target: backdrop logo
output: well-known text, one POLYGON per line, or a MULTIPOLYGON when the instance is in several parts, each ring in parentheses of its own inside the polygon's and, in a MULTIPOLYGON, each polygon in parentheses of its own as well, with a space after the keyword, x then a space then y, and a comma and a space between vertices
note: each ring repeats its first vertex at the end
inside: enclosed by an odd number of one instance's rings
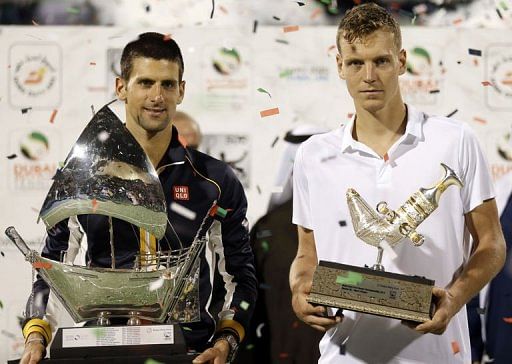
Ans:
POLYGON ((219 73, 223 75, 231 75, 237 72, 241 65, 241 60, 240 53, 234 48, 231 49, 227 48, 221 48, 213 55, 212 60, 212 64, 215 70, 219 73))
POLYGON ((9 100, 11 105, 16 108, 27 107, 44 109, 55 108, 59 106, 61 99, 61 51, 58 44, 50 43, 43 44, 20 43, 11 46, 9 56, 10 71, 9 94, 9 100))
POLYGON ((317 66, 312 65, 310 66, 301 66, 279 70, 279 74, 281 78, 292 81, 302 81, 306 82, 315 81, 329 81, 329 68, 324 66, 317 65, 317 66))
POLYGON ((507 110, 512 110, 512 43, 507 44, 498 44, 490 45, 484 52, 486 68, 485 69, 485 80, 487 80, 491 83, 490 87, 485 87, 485 96, 488 107, 492 109, 507 110))
POLYGON ((49 145, 48 138, 42 133, 37 131, 33 131, 23 139, 20 143, 20 150, 23 155, 28 159, 33 161, 44 159, 47 155, 49 151, 49 145))
POLYGON ((57 159, 60 152, 60 139, 56 131, 50 130, 42 132, 36 131, 17 130, 10 133, 9 139, 14 145, 10 146, 9 150, 15 150, 16 146, 24 157, 13 159, 12 168, 9 174, 10 189, 15 191, 38 190, 48 190, 52 182, 52 178, 54 175, 58 166, 57 159))
POLYGON ((434 60, 433 51, 421 46, 417 46, 407 50, 408 58, 406 65, 406 73, 400 79, 400 85, 404 95, 405 100, 408 102, 426 105, 436 104, 438 97, 441 81, 441 74, 443 73, 442 62, 434 60))

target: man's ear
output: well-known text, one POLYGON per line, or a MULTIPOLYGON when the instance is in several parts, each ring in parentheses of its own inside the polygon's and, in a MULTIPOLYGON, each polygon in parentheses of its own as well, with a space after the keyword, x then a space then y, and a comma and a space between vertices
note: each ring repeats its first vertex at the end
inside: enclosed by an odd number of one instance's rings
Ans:
POLYGON ((116 82, 115 86, 116 90, 116 94, 119 100, 124 101, 126 101, 127 96, 126 95, 126 85, 127 87, 125 80, 120 77, 116 77, 116 82))
POLYGON ((345 80, 345 74, 343 65, 343 61, 342 57, 339 53, 336 55, 336 59, 338 71, 339 77, 344 80, 345 80))
POLYGON ((181 103, 183 100, 185 93, 185 89, 186 83, 183 79, 179 84, 179 96, 177 100, 177 104, 181 104, 181 103))
POLYGON ((405 73, 407 68, 407 56, 406 51, 407 50, 403 49, 399 52, 399 65, 400 63, 399 75, 401 75, 405 73))

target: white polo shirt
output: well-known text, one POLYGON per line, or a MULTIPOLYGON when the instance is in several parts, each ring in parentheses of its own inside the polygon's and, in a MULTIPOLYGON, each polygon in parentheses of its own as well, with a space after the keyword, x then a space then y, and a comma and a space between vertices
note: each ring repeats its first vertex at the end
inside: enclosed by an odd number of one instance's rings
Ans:
MULTIPOLYGON (((427 115, 408 106, 408 119, 405 133, 388 151, 389 161, 385 161, 368 147, 352 138, 353 119, 347 125, 328 133, 314 136, 302 144, 297 153, 294 168, 294 194, 293 223, 314 231, 318 259, 359 266, 374 265, 378 250, 358 239, 354 233, 345 195, 348 188, 354 188, 373 208, 381 201, 386 201, 389 208, 395 210, 405 202, 409 196, 422 187, 431 187, 443 177, 441 162, 451 167, 463 181, 464 187, 451 186, 442 194, 439 206, 416 230, 425 237, 424 245, 416 247, 406 238, 394 248, 398 256, 393 260, 384 252, 383 261, 386 271, 426 277, 435 280, 435 286, 445 287, 465 263, 470 253, 469 235, 464 225, 464 215, 486 200, 495 197, 487 163, 474 134, 466 125, 448 118, 427 115)), ((471 355, 466 312, 464 308, 452 319, 444 335, 419 334, 403 325, 397 320, 345 311, 342 323, 327 332, 320 343, 321 363, 470 363, 471 355), (339 344, 348 337, 345 354, 341 356, 339 344), (454 354, 452 343, 460 350, 454 354)))

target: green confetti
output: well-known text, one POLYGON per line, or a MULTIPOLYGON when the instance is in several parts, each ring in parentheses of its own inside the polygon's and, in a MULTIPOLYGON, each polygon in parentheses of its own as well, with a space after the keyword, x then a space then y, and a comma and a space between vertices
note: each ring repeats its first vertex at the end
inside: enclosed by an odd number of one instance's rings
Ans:
POLYGON ((149 358, 143 363, 146 364, 165 364, 161 362, 151 358, 149 358))
POLYGON ((70 7, 66 9, 66 12, 70 14, 76 14, 74 15, 80 14, 80 9, 75 7, 70 7))
POLYGON ((224 209, 219 206, 217 206, 216 214, 221 217, 225 217, 227 214, 227 210, 224 209))
POLYGON ((245 301, 241 301, 240 306, 245 312, 250 306, 250 304, 249 303, 245 301))
POLYGON ((262 88, 258 88, 257 91, 262 93, 266 93, 270 98, 272 97, 270 93, 264 89, 262 88))
POLYGON ((192 331, 192 329, 188 327, 182 327, 183 330, 188 331, 192 331))
POLYGON ((281 39, 276 39, 276 42, 284 44, 289 44, 289 42, 285 40, 281 39))
POLYGON ((289 69, 290 70, 285 70, 281 72, 280 71, 279 77, 282 78, 287 77, 293 74, 293 71, 289 69))
POLYGON ((268 242, 264 240, 263 242, 262 240, 261 246, 264 251, 264 252, 268 252, 269 250, 269 246, 268 242))
POLYGON ((248 344, 246 347, 247 350, 250 350, 254 348, 254 345, 252 344, 248 344))
POLYGON ((3 303, 0 299, 0 309, 3 309, 3 303))
POLYGON ((340 284, 353 285, 358 285, 363 281, 363 277, 362 274, 354 272, 348 272, 348 276, 337 276, 336 281, 336 283, 340 284))
POLYGON ((503 1, 501 1, 500 4, 503 9, 503 10, 507 11, 508 9, 508 8, 505 2, 503 1))

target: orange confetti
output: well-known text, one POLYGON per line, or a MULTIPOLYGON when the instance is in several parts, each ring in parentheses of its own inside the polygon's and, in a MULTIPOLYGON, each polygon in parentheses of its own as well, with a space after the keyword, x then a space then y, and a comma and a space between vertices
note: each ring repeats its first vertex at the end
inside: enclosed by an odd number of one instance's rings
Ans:
POLYGON ((285 33, 298 31, 299 30, 299 26, 297 25, 293 25, 295 26, 287 26, 283 27, 284 34, 285 33))
POLYGON ((478 117, 474 117, 473 120, 480 123, 485 124, 488 122, 484 119, 478 117))
POLYGON ((512 324, 512 317, 505 317, 504 316, 503 321, 507 323, 512 324))
POLYGON ((383 158, 386 163, 389 159, 389 157, 387 153, 385 153, 383 157, 383 158))
POLYGON ((89 65, 91 65, 95 66, 96 64, 96 62, 91 62, 93 61, 89 62, 89 65))
POLYGON ((91 211, 94 213, 96 210, 98 206, 98 203, 96 199, 95 198, 91 201, 92 207, 93 210, 91 211))
POLYGON ((39 26, 39 25, 36 21, 32 19, 32 24, 35 26, 39 26))
POLYGON ((274 108, 270 109, 264 110, 260 112, 260 115, 262 118, 265 117, 279 114, 279 108, 274 108))
POLYGON ((51 116, 50 117, 50 123, 53 123, 54 121, 58 110, 56 109, 55 108, 52 112, 51 116))
POLYGON ((455 19, 452 23, 454 24, 452 25, 457 25, 461 23, 463 20, 462 18, 459 18, 455 19))
POLYGON ((492 86, 492 83, 488 81, 483 81, 481 82, 483 86, 492 86))
POLYGON ((351 119, 352 118, 354 114, 352 113, 348 113, 347 116, 348 119, 351 119))
POLYGON ((298 321, 294 321, 292 325, 293 330, 294 329, 297 329, 299 327, 299 323, 298 321))
POLYGON ((318 16, 321 12, 321 9, 320 8, 316 8, 311 14, 310 16, 310 20, 312 20, 318 16))
POLYGON ((226 8, 225 8, 221 5, 219 5, 219 9, 226 14, 228 14, 228 12, 226 8))
POLYGON ((172 35, 170 34, 165 34, 163 38, 163 41, 170 41, 172 39, 172 35))
POLYGON ((479 64, 478 59, 476 58, 474 58, 473 61, 474 66, 478 66, 479 64))
POLYGON ((459 345, 457 341, 453 341, 451 342, 452 350, 452 351, 454 355, 460 352, 460 349, 459 345))
POLYGON ((281 359, 285 359, 289 357, 289 354, 285 352, 283 352, 279 354, 279 358, 281 359))
POLYGON ((32 264, 33 268, 38 269, 50 269, 52 268, 52 264, 47 262, 38 261, 33 263, 32 264))

